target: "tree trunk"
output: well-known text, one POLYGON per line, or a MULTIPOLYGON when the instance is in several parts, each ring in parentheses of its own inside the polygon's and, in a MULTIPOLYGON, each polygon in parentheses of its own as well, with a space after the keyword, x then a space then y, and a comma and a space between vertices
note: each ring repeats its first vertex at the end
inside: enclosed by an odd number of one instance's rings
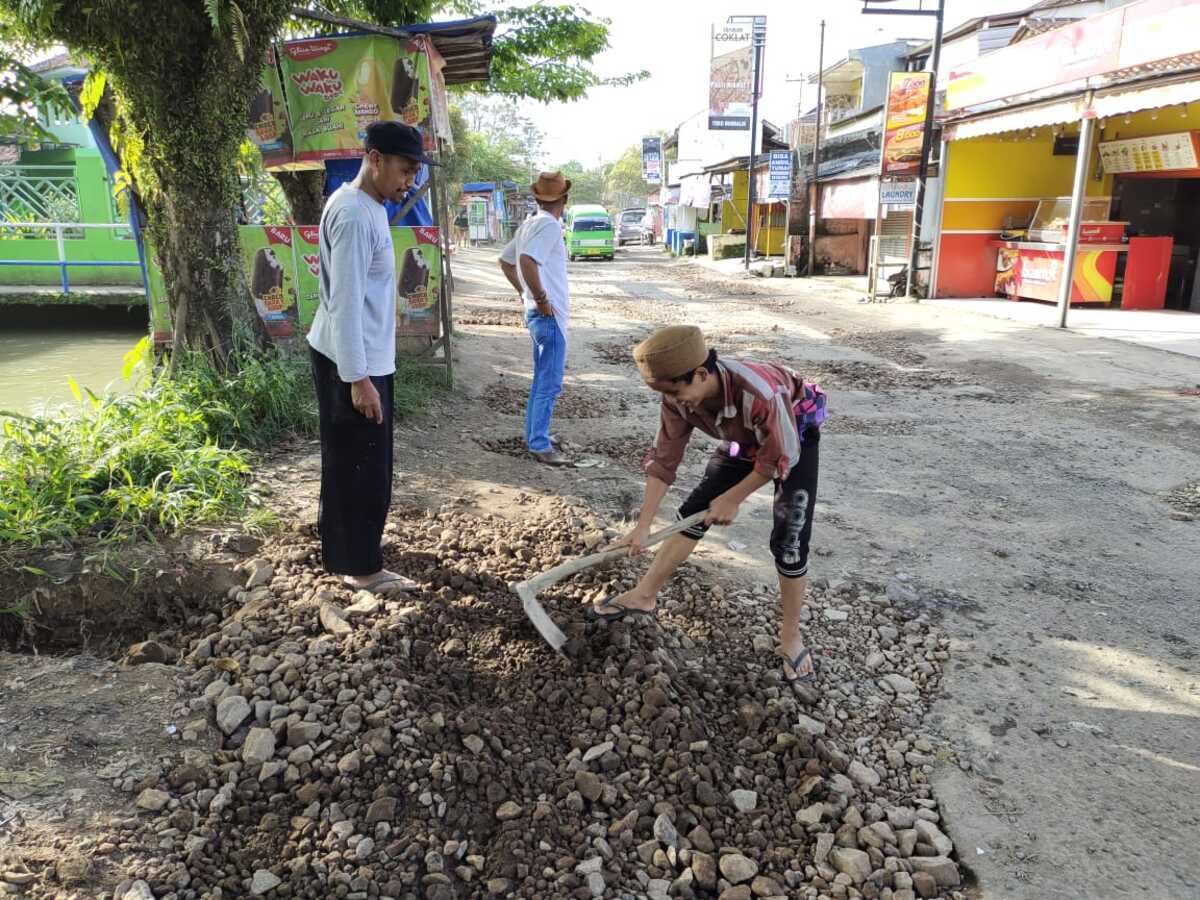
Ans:
POLYGON ((261 345, 266 339, 265 328, 254 307, 241 262, 234 208, 223 200, 230 195, 226 184, 186 184, 176 181, 163 184, 160 197, 150 221, 152 238, 163 277, 168 287, 174 323, 174 349, 206 352, 219 368, 227 368, 238 335, 261 345))
POLYGON ((296 225, 319 225, 324 202, 324 172, 317 170, 273 173, 285 194, 291 210, 293 221, 296 225))

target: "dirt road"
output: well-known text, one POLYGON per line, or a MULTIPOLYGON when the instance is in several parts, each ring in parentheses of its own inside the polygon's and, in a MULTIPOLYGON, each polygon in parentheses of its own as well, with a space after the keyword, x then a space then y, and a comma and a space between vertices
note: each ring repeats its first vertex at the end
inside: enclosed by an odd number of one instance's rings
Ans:
MULTIPOLYGON (((397 485, 388 559, 427 586, 411 606, 375 610, 342 637, 319 624, 312 599, 323 595, 311 532, 319 465, 312 443, 286 448, 262 475, 275 506, 296 529, 270 543, 275 577, 193 616, 182 634, 155 634, 188 657, 179 667, 0 656, 0 888, 35 879, 34 896, 107 897, 120 881, 146 877, 156 897, 263 896, 427 896, 715 896, 712 865, 677 859, 675 825, 697 826, 680 845, 687 854, 716 841, 732 865, 762 867, 766 894, 851 896, 883 870, 897 897, 947 887, 913 862, 944 852, 939 822, 981 898, 1193 898, 1199 894, 1200 684, 1200 492, 1200 366, 1183 357, 921 305, 862 306, 835 282, 733 278, 638 247, 609 262, 571 263, 574 310, 566 384, 554 425, 581 467, 560 471, 534 465, 522 451, 521 428, 530 371, 528 335, 492 250, 456 254, 456 392, 397 430, 397 485), (821 657, 823 698, 802 710, 778 686, 778 663, 770 654, 776 598, 768 552, 769 496, 752 497, 735 526, 711 534, 657 626, 599 636, 576 672, 550 671, 546 652, 505 598, 503 582, 584 550, 640 505, 638 462, 657 425, 657 401, 638 381, 628 353, 656 324, 699 323, 722 352, 788 360, 830 393, 814 539, 812 643, 821 657), (881 687, 884 664, 919 681, 921 695, 881 687)), ((555 614, 631 576, 624 569, 554 594, 555 614)), ((705 441, 696 441, 670 497, 677 501, 703 468, 705 441)))
MULTIPOLYGON (((962 859, 978 873, 987 898, 1186 898, 1200 896, 1200 805, 1200 550, 1200 522, 1174 519, 1162 492, 1200 480, 1200 396, 1200 366, 1186 357, 919 305, 865 305, 830 283, 754 279, 729 282, 693 264, 667 261, 657 251, 633 249, 613 263, 576 263, 570 268, 576 306, 566 394, 589 386, 621 397, 621 416, 557 420, 562 436, 590 451, 618 444, 631 460, 653 431, 655 408, 637 383, 626 350, 655 324, 685 321, 702 325, 722 350, 787 359, 818 378, 830 393, 832 413, 822 445, 821 499, 817 512, 815 577, 857 576, 917 593, 956 641, 932 724, 962 763, 940 765, 933 780, 962 859)), ((468 326, 460 345, 464 389, 484 398, 495 383, 524 388, 526 336, 516 328, 468 326)), ((773 577, 763 543, 770 507, 759 496, 723 544, 713 541, 700 552, 765 584, 773 577)), ((562 484, 629 512, 640 494, 637 474, 614 465, 562 475, 534 473, 547 486, 562 484)), ((509 293, 480 251, 458 261, 464 290, 457 307, 464 318, 481 308, 509 309, 509 293)), ((525 462, 496 457, 490 464, 504 477, 529 478, 525 462)), ((516 418, 496 417, 498 436, 517 432, 516 418)))

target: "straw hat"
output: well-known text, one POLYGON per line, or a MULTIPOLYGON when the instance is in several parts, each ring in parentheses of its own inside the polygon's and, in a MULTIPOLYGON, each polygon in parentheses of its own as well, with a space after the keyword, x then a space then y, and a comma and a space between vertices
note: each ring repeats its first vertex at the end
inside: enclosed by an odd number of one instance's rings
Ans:
POLYGON ((530 190, 537 199, 546 202, 558 201, 567 195, 571 187, 572 181, 564 177, 561 171, 539 173, 537 180, 530 186, 530 190))

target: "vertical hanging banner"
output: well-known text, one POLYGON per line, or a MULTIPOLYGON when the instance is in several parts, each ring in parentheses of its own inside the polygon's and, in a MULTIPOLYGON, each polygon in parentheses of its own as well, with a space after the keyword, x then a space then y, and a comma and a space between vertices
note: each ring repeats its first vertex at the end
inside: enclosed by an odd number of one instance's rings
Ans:
POLYGON ((751 126, 753 81, 753 32, 750 24, 726 24, 713 28, 710 72, 708 130, 732 130, 749 131, 751 126))
POLYGON ((642 139, 642 179, 649 184, 661 184, 662 178, 661 160, 662 162, 661 137, 647 137, 642 139))
POLYGON ((931 78, 929 72, 894 72, 890 74, 886 113, 884 139, 881 157, 881 172, 884 177, 915 174, 919 171, 931 78))
POLYGON ((440 336, 440 307, 441 261, 440 232, 435 226, 391 227, 397 274, 397 335, 440 336))
POLYGON ((297 332, 299 325, 294 250, 293 229, 286 226, 241 226, 238 230, 245 270, 256 312, 263 322, 267 334, 274 340, 289 338, 297 332))
POLYGON ((271 170, 287 167, 293 160, 291 134, 286 112, 285 100, 274 47, 268 47, 265 56, 259 90, 251 100, 247 128, 247 137, 261 151, 264 168, 271 170))
POLYGON ((295 259, 297 274, 297 307, 299 324, 302 331, 307 332, 311 327, 319 304, 320 292, 319 226, 300 226, 293 229, 295 259))
POLYGON ((295 161, 305 162, 359 155, 367 126, 374 121, 396 120, 422 128, 431 135, 430 61, 418 42, 401 41, 385 36, 357 36, 353 37, 311 39, 284 43, 281 59, 285 92, 291 122, 295 161))

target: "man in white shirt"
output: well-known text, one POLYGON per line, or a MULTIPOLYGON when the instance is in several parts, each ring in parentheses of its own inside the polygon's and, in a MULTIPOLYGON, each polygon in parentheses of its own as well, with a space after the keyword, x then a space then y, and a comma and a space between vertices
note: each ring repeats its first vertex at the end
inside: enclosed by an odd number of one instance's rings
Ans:
POLYGON ((384 200, 398 201, 412 188, 422 163, 437 164, 425 156, 421 132, 400 122, 373 122, 367 129, 362 167, 356 178, 332 193, 324 208, 319 227, 320 302, 309 336, 320 422, 322 473, 319 519, 323 565, 327 572, 340 574, 351 589, 384 592, 413 588, 412 581, 383 568, 381 537, 390 504, 393 472, 392 400, 395 365, 395 313, 396 281, 394 252, 384 200))
POLYGON ((527 408, 525 432, 528 450, 539 463, 557 466, 570 465, 570 461, 554 446, 549 432, 554 403, 561 391, 566 353, 566 341, 570 318, 570 301, 567 277, 567 259, 561 224, 571 184, 560 172, 542 173, 530 188, 539 206, 538 213, 523 222, 501 255, 500 265, 508 280, 523 298, 526 321, 532 338, 534 371, 527 408))

